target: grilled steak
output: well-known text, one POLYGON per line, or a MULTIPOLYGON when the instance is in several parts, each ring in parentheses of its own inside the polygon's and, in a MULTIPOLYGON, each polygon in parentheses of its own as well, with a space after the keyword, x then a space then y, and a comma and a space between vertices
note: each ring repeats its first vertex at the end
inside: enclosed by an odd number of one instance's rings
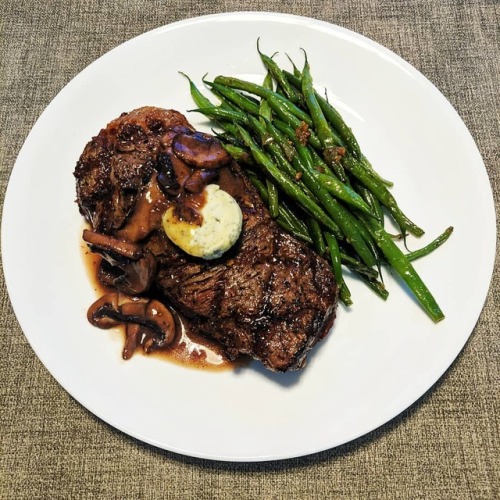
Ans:
MULTIPOLYGON (((243 214, 243 227, 238 243, 220 258, 210 261, 190 256, 173 244, 160 227, 158 213, 176 199, 192 173, 192 168, 177 157, 172 150, 172 141, 180 134, 193 134, 192 128, 183 116, 176 112, 147 107, 123 115, 115 120, 87 145, 76 167, 77 201, 81 212, 91 224, 94 231, 132 242, 143 250, 140 259, 153 254, 156 262, 152 293, 159 292, 166 302, 189 319, 191 327, 196 331, 221 343, 230 359, 242 354, 252 355, 270 369, 280 371, 301 368, 310 349, 325 336, 333 323, 337 302, 337 289, 328 263, 305 245, 280 229, 270 216, 251 183, 236 163, 226 161, 217 170, 217 178, 209 176, 210 182, 216 182, 238 202, 243 214), (148 213, 143 215, 146 198, 148 213), (173 168, 163 170, 165 163, 173 168), (137 232, 132 226, 144 228, 137 232)), ((117 263, 115 254, 100 275, 105 281, 117 263)))
POLYGON ((109 233, 123 226, 127 217, 133 209, 138 196, 153 174, 159 153, 169 147, 173 138, 180 130, 192 130, 185 117, 176 111, 149 107, 145 107, 123 114, 112 122, 87 144, 76 166, 74 174, 77 180, 76 186, 78 203, 80 211, 91 224, 95 231, 109 233))

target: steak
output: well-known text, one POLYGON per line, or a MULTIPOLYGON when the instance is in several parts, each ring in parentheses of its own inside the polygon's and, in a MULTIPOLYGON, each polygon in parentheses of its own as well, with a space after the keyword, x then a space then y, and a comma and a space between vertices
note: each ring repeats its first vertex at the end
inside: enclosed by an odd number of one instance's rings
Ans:
POLYGON ((128 113, 124 113, 112 122, 87 144, 75 168, 77 199, 80 211, 91 224, 95 231, 108 234, 124 225, 127 217, 131 212, 142 189, 152 176, 159 153, 170 145, 173 137, 181 130, 192 129, 185 117, 175 110, 165 110, 153 107, 143 107, 128 113))
MULTIPOLYGON (((337 288, 329 264, 306 245, 283 231, 270 216, 254 187, 236 162, 225 162, 210 179, 235 198, 243 213, 242 232, 236 244, 220 258, 209 261, 190 256, 171 242, 161 228, 159 214, 171 203, 176 201, 193 170, 172 153, 172 143, 178 135, 195 133, 185 118, 176 111, 145 107, 120 116, 93 138, 85 148, 75 168, 78 206, 94 231, 137 244, 157 261, 151 289, 143 291, 158 296, 189 320, 191 326, 196 332, 219 342, 231 360, 244 353, 257 359, 274 372, 303 368, 308 353, 315 344, 327 334, 333 323, 337 304, 337 288), (162 170, 165 163, 174 167, 169 172, 162 170), (137 232, 133 226, 144 228, 137 232), (147 197, 147 214, 144 208, 147 197)), ((108 276, 117 261, 104 262, 108 268, 101 276, 108 276)))

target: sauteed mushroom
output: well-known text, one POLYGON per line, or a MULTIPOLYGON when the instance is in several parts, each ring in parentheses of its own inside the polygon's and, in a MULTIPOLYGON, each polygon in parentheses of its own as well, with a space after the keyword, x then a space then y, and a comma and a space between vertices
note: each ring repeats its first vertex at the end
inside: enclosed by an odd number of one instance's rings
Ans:
POLYGON ((119 290, 125 293, 132 294, 138 294, 147 290, 152 285, 156 270, 156 259, 150 251, 143 249, 140 245, 120 240, 111 236, 98 233, 88 230, 84 230, 83 234, 83 238, 89 245, 91 251, 101 254, 105 260, 103 262, 99 271, 99 277, 105 284, 114 286, 119 290))
POLYGON ((100 328, 107 329, 123 323, 126 324, 126 339, 123 351, 123 359, 129 359, 137 348, 141 344, 146 354, 156 349, 167 347, 175 340, 176 330, 174 317, 166 306, 157 300, 136 297, 117 292, 111 292, 106 294, 93 303, 88 310, 87 317, 90 323, 100 328))
POLYGON ((184 185, 185 190, 189 192, 194 194, 199 193, 211 182, 217 178, 217 170, 196 169, 190 177, 186 181, 184 185))
POLYGON ((158 172, 157 177, 157 181, 164 192, 172 196, 176 196, 180 193, 185 182, 190 176, 192 172, 190 167, 182 160, 172 153, 170 148, 164 153, 159 153, 156 167, 158 172))
POLYGON ((221 167, 230 163, 231 157, 216 138, 208 134, 197 132, 188 133, 184 132, 175 136, 172 143, 172 148, 177 157, 181 159, 189 165, 199 168, 212 169, 221 167))

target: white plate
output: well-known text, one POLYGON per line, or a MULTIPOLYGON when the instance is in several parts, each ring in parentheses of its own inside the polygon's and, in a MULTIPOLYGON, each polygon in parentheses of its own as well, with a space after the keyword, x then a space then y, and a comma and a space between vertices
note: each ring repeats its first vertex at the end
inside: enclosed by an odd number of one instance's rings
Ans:
MULTIPOLYGON (((349 30, 311 19, 270 13, 238 13, 195 18, 162 27, 119 46, 89 66, 61 91, 40 117, 23 146, 10 179, 4 209, 2 236, 5 277, 16 314, 30 345, 56 380, 79 402, 109 424, 138 439, 181 454, 220 460, 255 461, 288 458, 328 449, 357 438, 392 419, 426 392, 451 364, 470 336, 482 308, 492 273, 495 245, 495 221, 492 196, 485 168, 473 140, 452 106, 418 71, 389 50, 349 30), (415 265, 448 316, 441 324, 434 325, 395 279, 386 278, 391 297, 385 304, 362 285, 350 282, 355 304, 349 312, 340 306, 334 330, 312 356, 304 372, 279 375, 267 373, 256 364, 235 372, 202 372, 138 355, 126 363, 120 359, 122 336, 90 327, 85 318, 86 309, 95 297, 82 264, 79 247, 82 224, 75 202, 73 167, 86 142, 119 113, 147 104, 184 110, 194 108, 182 70, 198 82, 206 72, 262 78, 264 72, 255 50, 258 36, 264 53, 280 52, 280 62, 286 64, 285 53, 302 62, 301 46, 307 51, 317 86, 327 86, 330 98, 352 126, 366 155, 381 173, 395 182, 394 192, 407 213, 428 232, 413 248, 428 242, 450 224, 456 231, 444 247, 415 265)), ((187 115, 194 125, 209 131, 207 122, 195 113, 187 115)))

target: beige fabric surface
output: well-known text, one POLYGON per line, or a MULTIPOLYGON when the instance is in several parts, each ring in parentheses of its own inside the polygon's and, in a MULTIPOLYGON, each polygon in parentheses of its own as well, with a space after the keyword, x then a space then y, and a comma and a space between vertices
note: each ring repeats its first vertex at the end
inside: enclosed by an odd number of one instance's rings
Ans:
MULTIPOLYGON (((44 368, 25 339, 12 310, 3 279, 0 283, 0 430, 0 499, 70 498, 315 499, 335 498, 356 499, 500 499, 499 381, 500 277, 497 265, 485 307, 467 345, 453 365, 428 393, 390 423, 353 442, 312 456, 271 463, 218 463, 180 456, 143 444, 103 423, 67 394, 44 368)), ((476 141, 489 173, 498 213, 500 190, 499 165, 499 4, 497 0, 409 0, 269 1, 116 1, 85 0, 75 1, 3 0, 0 4, 0 192, 2 200, 18 152, 33 123, 62 87, 97 57, 130 38, 167 23, 202 14, 247 10, 286 12, 317 18, 357 31, 390 48, 425 74, 454 105, 476 141)), ((470 262, 456 272, 472 272, 476 263, 470 262)))

